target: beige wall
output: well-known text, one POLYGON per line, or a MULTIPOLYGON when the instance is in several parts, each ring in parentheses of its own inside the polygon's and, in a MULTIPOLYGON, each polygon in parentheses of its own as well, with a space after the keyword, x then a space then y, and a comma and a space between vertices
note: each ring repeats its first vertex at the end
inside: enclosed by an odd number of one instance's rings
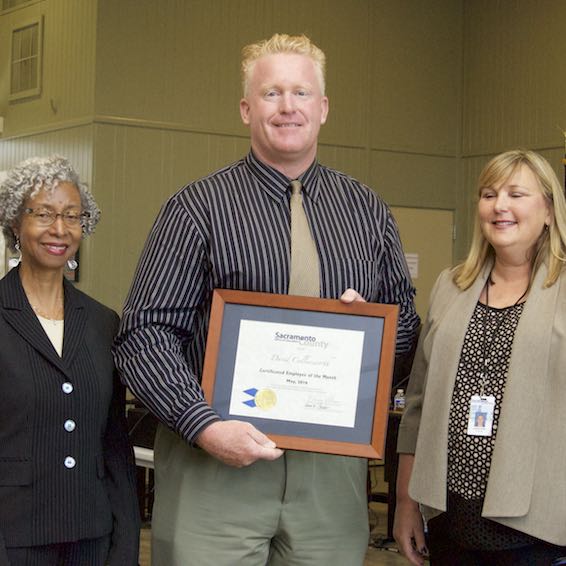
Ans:
POLYGON ((464 123, 463 152, 465 156, 492 154, 516 146, 543 148, 553 148, 560 144, 561 136, 558 125, 566 130, 566 32, 566 2, 562 0, 508 0, 496 2, 489 0, 476 0, 466 3, 465 18, 465 50, 466 70, 464 84, 464 123))
POLYGON ((321 134, 320 161, 349 173, 373 187, 393 206, 454 209, 456 229, 455 257, 462 257, 468 245, 473 208, 472 187, 480 167, 490 154, 519 144, 540 149, 559 168, 563 139, 556 125, 566 128, 565 83, 560 58, 566 51, 566 38, 560 26, 566 19, 566 3, 562 0, 349 0, 166 0, 38 0, 27 7, 0 14, 0 116, 5 116, 5 131, 0 140, 0 170, 31 154, 59 152, 69 155, 92 188, 103 210, 103 220, 82 254, 81 288, 119 310, 127 291, 144 239, 163 200, 180 186, 242 156, 248 149, 247 132, 238 119, 240 46, 278 31, 309 34, 328 55, 328 91, 332 112, 321 134), (11 26, 39 13, 45 16, 45 61, 43 94, 24 103, 7 103, 9 37, 11 26))
POLYGON ((460 236, 457 240, 457 257, 462 257, 469 241, 474 207, 474 184, 482 166, 491 156, 507 149, 523 147, 538 151, 551 162, 561 180, 565 176, 561 160, 564 155, 564 137, 559 129, 566 130, 566 76, 565 71, 566 35, 564 31, 566 20, 566 2, 561 0, 468 0, 464 4, 464 25, 463 135, 462 139, 461 190, 468 212, 462 216, 459 226, 460 236))

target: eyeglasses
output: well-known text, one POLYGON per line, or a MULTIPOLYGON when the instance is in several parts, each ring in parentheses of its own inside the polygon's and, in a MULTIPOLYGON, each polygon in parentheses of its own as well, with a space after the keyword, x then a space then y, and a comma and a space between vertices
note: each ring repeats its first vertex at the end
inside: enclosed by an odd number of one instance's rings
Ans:
POLYGON ((36 224, 40 226, 51 226, 59 216, 67 227, 84 226, 87 220, 90 216, 88 212, 70 211, 62 213, 56 213, 51 210, 43 208, 38 208, 34 209, 30 208, 26 208, 23 212, 31 216, 36 224))

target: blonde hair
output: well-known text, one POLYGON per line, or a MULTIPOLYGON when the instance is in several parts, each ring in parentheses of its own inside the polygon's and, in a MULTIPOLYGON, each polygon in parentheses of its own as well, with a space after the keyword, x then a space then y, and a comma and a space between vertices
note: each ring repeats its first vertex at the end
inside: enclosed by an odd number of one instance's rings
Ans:
MULTIPOLYGON (((549 287, 556 282, 566 261, 566 201, 563 188, 550 164, 540 155, 531 151, 518 149, 505 152, 496 156, 489 161, 480 174, 477 187, 479 199, 482 189, 509 179, 521 165, 526 165, 534 174, 544 197, 549 206, 552 219, 548 229, 543 230, 535 247, 532 259, 531 283, 542 262, 548 265, 548 274, 543 287, 549 287)), ((496 256, 494 249, 484 236, 480 226, 478 210, 476 212, 473 237, 470 250, 464 262, 454 269, 454 282, 460 289, 464 290, 470 287, 488 261, 496 256)))
POLYGON ((248 94, 249 82, 254 66, 258 59, 264 56, 285 53, 298 54, 307 56, 313 61, 323 96, 325 91, 325 73, 326 57, 323 51, 318 47, 305 35, 293 36, 286 34, 274 34, 271 38, 264 40, 245 46, 242 50, 241 76, 244 96, 248 94))

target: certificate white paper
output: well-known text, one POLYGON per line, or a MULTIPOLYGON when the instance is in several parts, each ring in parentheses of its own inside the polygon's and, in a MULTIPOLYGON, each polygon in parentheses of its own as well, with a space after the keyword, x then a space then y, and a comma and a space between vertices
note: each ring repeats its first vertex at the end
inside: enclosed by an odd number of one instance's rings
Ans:
POLYGON ((364 331, 327 328, 247 320, 241 320, 236 355, 230 403, 230 414, 246 417, 263 418, 352 428, 355 424, 364 336, 364 331))

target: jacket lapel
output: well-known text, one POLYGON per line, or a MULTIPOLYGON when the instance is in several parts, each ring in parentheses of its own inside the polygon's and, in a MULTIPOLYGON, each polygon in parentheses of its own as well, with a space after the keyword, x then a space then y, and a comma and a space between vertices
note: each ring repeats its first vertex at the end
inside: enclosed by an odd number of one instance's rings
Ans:
POLYGON ((540 435, 537 424, 544 422, 539 413, 544 410, 544 394, 549 373, 548 368, 556 304, 559 294, 560 280, 549 288, 542 289, 548 270, 543 264, 536 275, 515 334, 508 375, 483 511, 483 515, 489 517, 513 517, 524 516, 529 510, 536 463, 537 439, 540 435))
POLYGON ((86 310, 82 294, 77 291, 70 282, 64 280, 65 300, 65 320, 63 350, 63 362, 70 367, 78 351, 84 336, 86 321, 86 310))
MULTIPOLYGON (((17 268, 10 271, 1 282, 0 291, 1 312, 4 319, 23 339, 41 355, 65 374, 68 378, 72 378, 69 366, 69 362, 66 357, 66 344, 69 333, 73 338, 69 338, 71 345, 71 353, 75 350, 82 333, 80 329, 84 329, 84 321, 80 322, 81 316, 71 316, 71 329, 68 328, 67 314, 65 318, 63 359, 58 355, 31 307, 24 292, 19 276, 19 272, 17 268), (73 328, 78 329, 76 333, 71 332, 73 328)), ((65 302, 68 294, 72 297, 76 292, 73 288, 69 294, 67 288, 71 284, 65 281, 65 302)), ((64 309, 67 311, 67 304, 64 309)), ((71 299, 71 303, 76 302, 71 299)))

